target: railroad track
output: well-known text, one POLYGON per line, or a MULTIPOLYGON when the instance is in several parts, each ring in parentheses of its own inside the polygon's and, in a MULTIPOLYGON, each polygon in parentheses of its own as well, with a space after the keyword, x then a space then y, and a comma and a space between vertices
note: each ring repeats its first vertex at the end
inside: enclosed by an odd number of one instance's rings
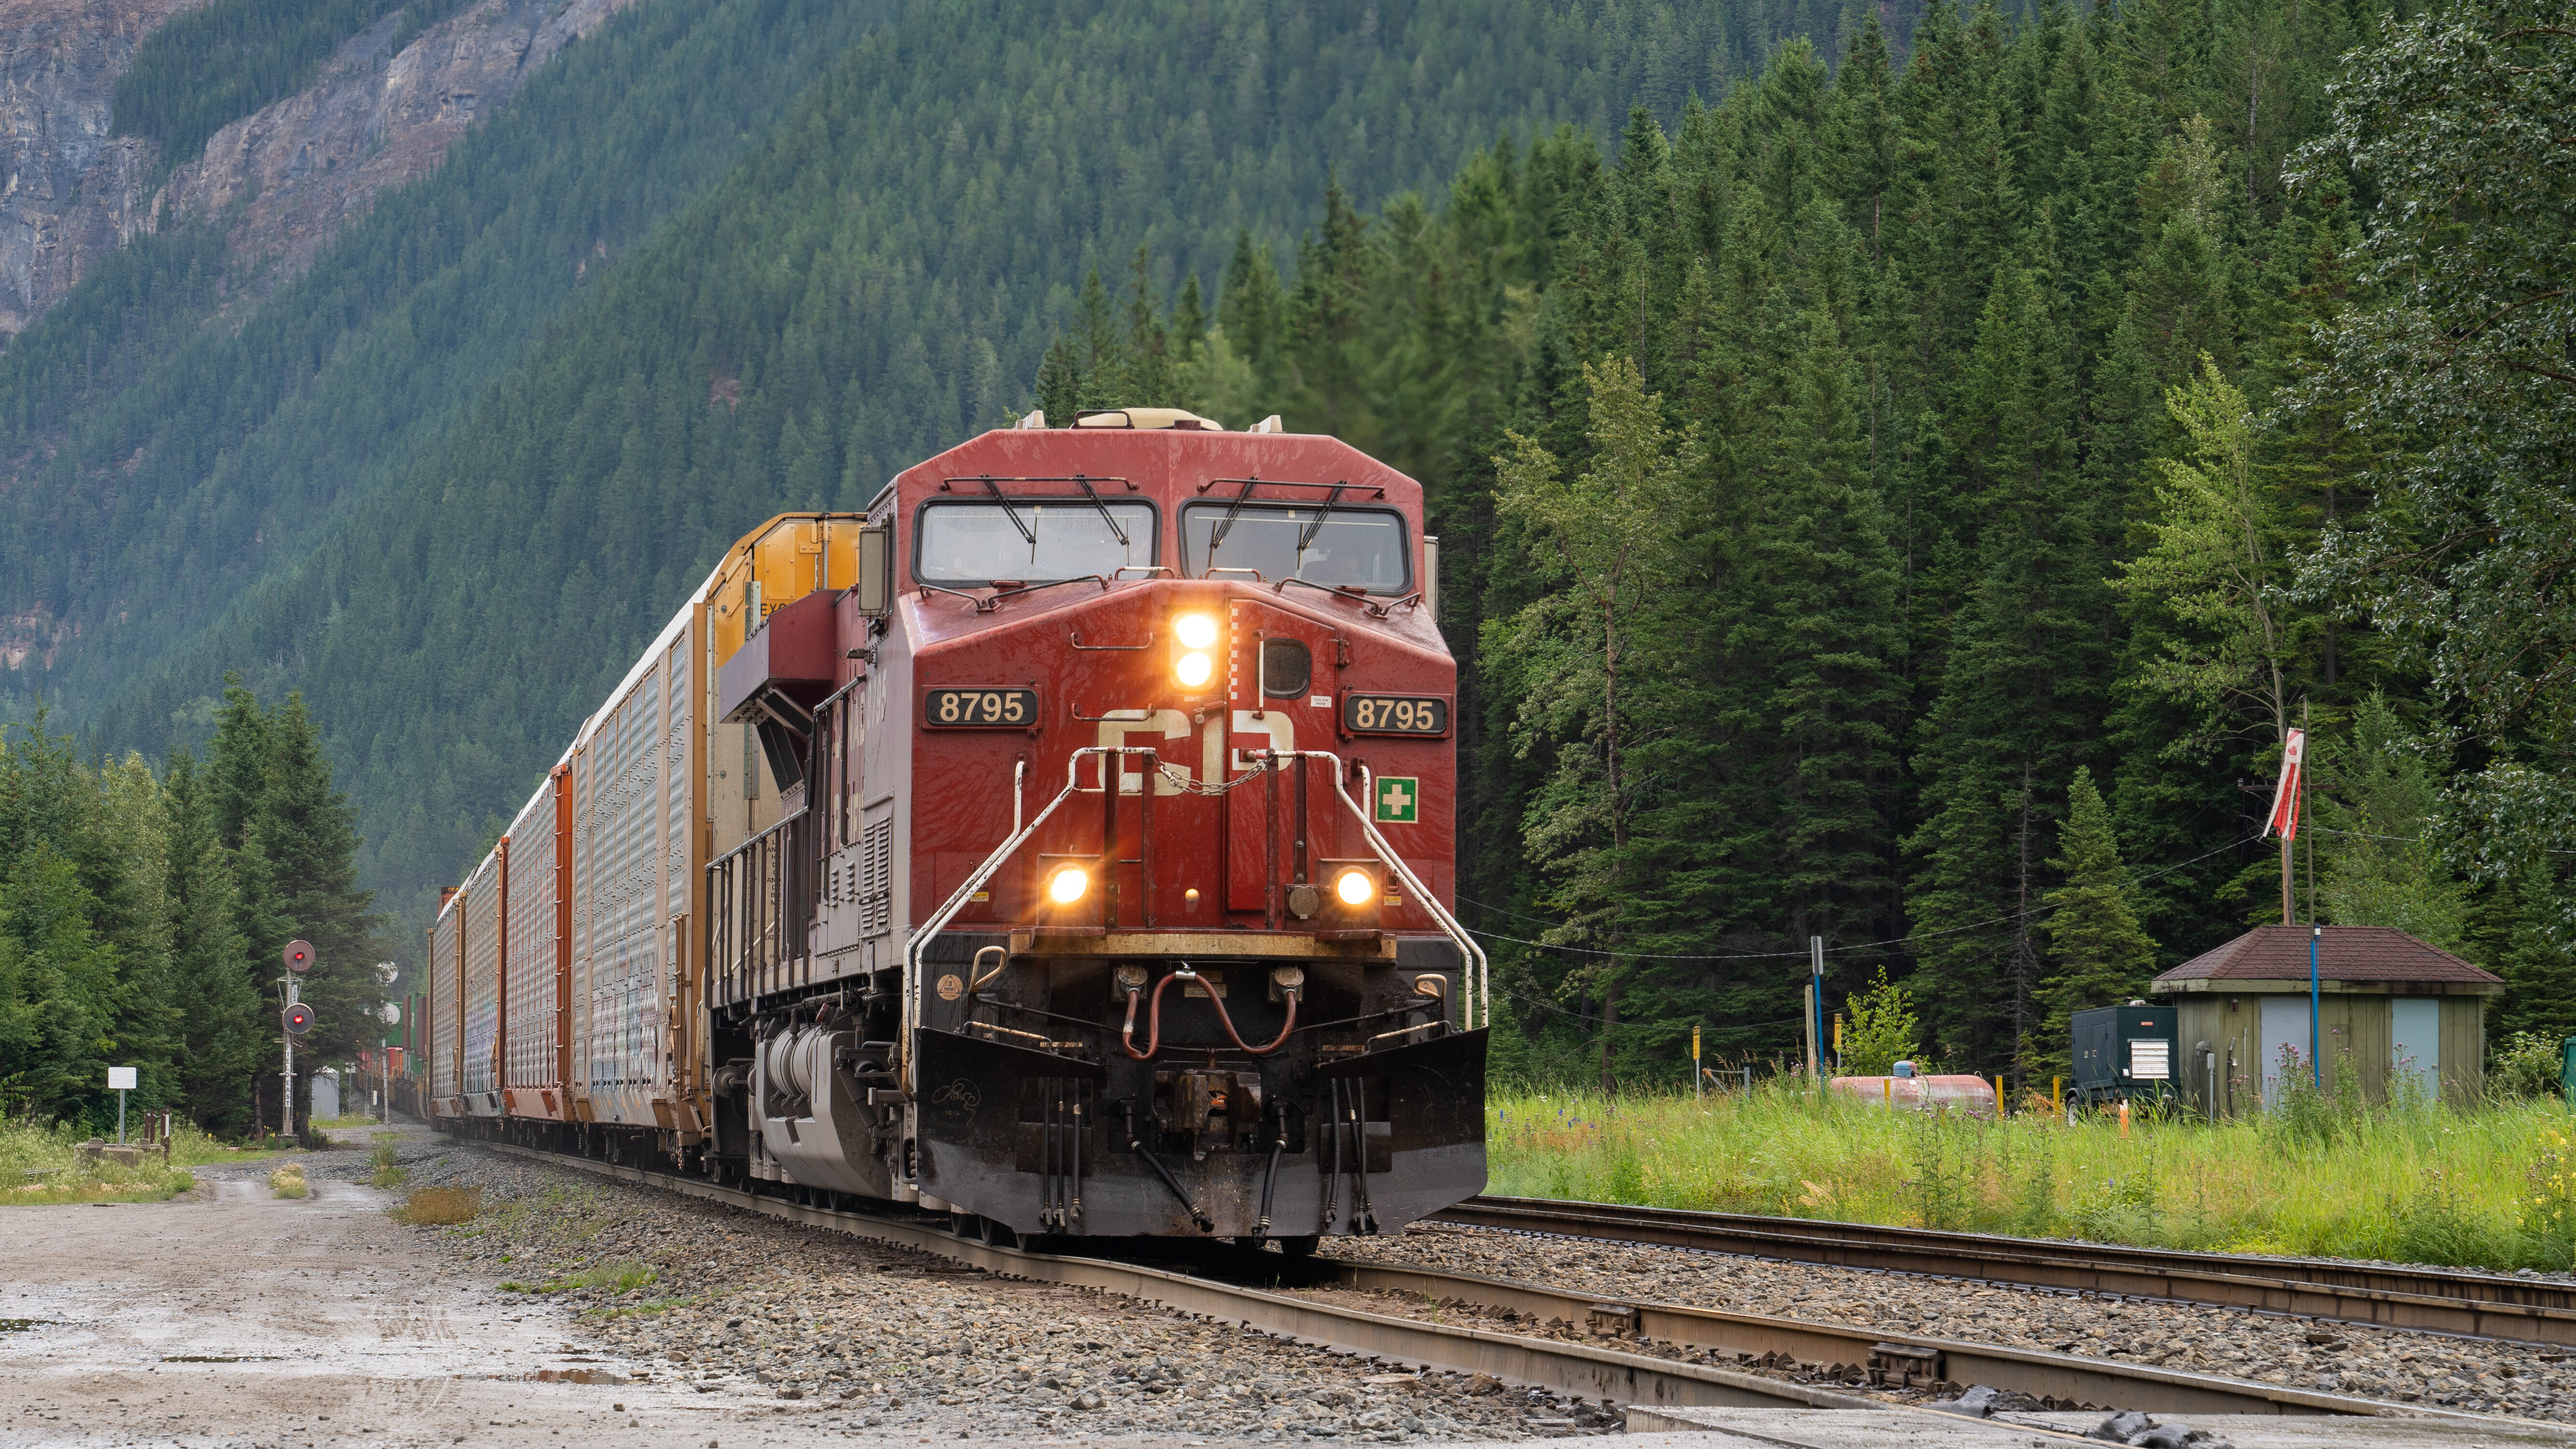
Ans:
POLYGON ((2055 1353, 1875 1332, 1836 1325, 1559 1291, 1540 1285, 1421 1268, 1372 1265, 1320 1257, 1297 1263, 1313 1287, 1395 1295, 1417 1305, 1508 1310, 1515 1320, 1588 1332, 1585 1342, 1381 1312, 1149 1265, 1008 1247, 960 1236, 942 1219, 886 1216, 814 1207, 678 1176, 498 1144, 482 1144, 501 1152, 723 1203, 753 1212, 926 1251, 1015 1278, 1086 1287, 1340 1349, 1647 1408, 1744 1407, 1890 1410, 1917 1407, 1928 1391, 1973 1383, 2007 1389, 2056 1406, 2142 1409, 2152 1413, 2402 1416, 2527 1427, 2525 1421, 2413 1406, 2055 1353), (1701 1363, 1636 1350, 1652 1343, 1696 1351, 1701 1363), (1796 1372, 1809 1383, 1771 1376, 1765 1370, 1796 1372))
POLYGON ((2576 1284, 2485 1273, 2096 1245, 1873 1225, 1533 1199, 1479 1196, 1434 1216, 1441 1221, 1543 1234, 1669 1245, 1753 1257, 2073 1291, 2236 1307, 2265 1313, 2561 1347, 2576 1346, 2576 1284))

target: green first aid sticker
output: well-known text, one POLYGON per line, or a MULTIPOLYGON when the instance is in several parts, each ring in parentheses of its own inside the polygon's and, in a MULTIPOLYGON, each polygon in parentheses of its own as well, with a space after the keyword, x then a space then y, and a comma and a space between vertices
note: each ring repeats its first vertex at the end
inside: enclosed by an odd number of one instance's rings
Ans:
POLYGON ((1379 823, 1417 823, 1419 816, 1420 794, 1418 777, 1381 777, 1375 781, 1374 820, 1379 823))

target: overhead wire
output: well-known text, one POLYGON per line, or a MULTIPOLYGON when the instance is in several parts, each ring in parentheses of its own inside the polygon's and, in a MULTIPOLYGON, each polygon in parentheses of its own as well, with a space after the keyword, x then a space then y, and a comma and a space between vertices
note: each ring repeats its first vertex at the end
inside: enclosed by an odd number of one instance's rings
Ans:
MULTIPOLYGON (((1812 951, 1711 954, 1654 953, 1581 947, 1530 940, 1467 927, 1474 934, 1492 940, 1578 955, 1664 961, 1729 961, 1809 959, 1812 951)), ((2050 906, 2039 906, 1966 925, 1914 933, 1886 940, 1825 947, 1825 954, 1832 955, 1868 951, 1986 929, 2044 915, 2057 908, 2050 906)), ((2264 839, 2263 834, 2240 839, 2195 857, 2131 878, 2133 883, 2146 882, 2264 839)), ((1462 896, 1462 900, 1481 909, 1499 909, 1524 919, 1541 919, 1503 908, 1493 907, 1462 896)))

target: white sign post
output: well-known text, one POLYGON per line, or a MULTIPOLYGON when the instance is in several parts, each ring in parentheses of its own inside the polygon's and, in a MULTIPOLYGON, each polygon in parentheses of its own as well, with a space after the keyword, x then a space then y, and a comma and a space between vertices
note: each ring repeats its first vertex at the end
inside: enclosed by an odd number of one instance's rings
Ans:
POLYGON ((120 1067, 111 1066, 107 1069, 109 1089, 119 1092, 119 1118, 118 1143, 123 1146, 126 1141, 126 1093, 137 1086, 138 1069, 132 1066, 120 1067))

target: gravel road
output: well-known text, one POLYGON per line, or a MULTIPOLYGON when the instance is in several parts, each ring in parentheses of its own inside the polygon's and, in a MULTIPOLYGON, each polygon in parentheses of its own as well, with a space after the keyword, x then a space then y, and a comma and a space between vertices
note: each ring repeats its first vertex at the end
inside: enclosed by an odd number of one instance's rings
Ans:
POLYGON ((1554 1238, 1445 1224, 1418 1224, 1406 1233, 1372 1240, 1335 1239, 1323 1251, 1357 1261, 1420 1265, 1673 1303, 1862 1326, 1885 1331, 2081 1354, 2374 1398, 2576 1423, 2576 1370, 2562 1350, 2264 1316, 2241 1310, 2077 1296, 2029 1289, 1987 1287, 1894 1273, 1766 1261, 1689 1249, 1554 1238))

